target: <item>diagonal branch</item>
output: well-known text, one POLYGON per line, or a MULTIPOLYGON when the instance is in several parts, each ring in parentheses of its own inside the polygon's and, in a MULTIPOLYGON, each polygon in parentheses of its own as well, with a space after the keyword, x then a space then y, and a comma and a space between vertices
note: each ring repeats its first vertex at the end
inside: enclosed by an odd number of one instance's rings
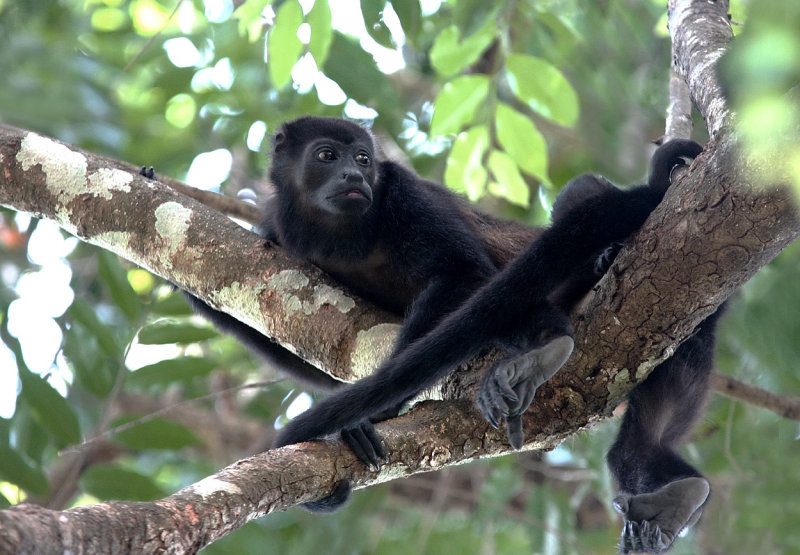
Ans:
MULTIPOLYGON (((782 183, 768 183, 756 189, 754 178, 743 170, 749 163, 726 131, 733 120, 713 76, 715 64, 729 37, 723 2, 675 0, 670 19, 676 63, 711 131, 712 141, 621 255, 576 316, 576 353, 561 373, 538 391, 536 402, 525 418, 526 448, 547 448, 608 413, 660 361, 667 357, 695 326, 800 233, 800 219, 782 183)), ((148 182, 124 170, 119 163, 80 151, 34 134, 2 127, 0 131, 0 204, 51 219, 89 242, 111 250, 163 276, 294 349, 298 354, 341 377, 359 375, 373 367, 392 340, 397 321, 355 298, 312 267, 298 263, 221 216, 159 184, 148 182)), ((380 426, 392 459, 382 473, 367 472, 339 443, 318 442, 278 449, 239 462, 211 477, 156 503, 104 503, 57 513, 24 505, 0 512, 0 551, 10 545, 34 546, 29 551, 128 552, 133 549, 194 551, 260 515, 326 495, 337 480, 347 478, 362 486, 481 457, 508 453, 505 434, 490 429, 467 399, 423 403, 410 413, 380 426)), ((482 370, 496 356, 488 352, 441 384, 441 393, 448 399, 470 398, 482 370)))

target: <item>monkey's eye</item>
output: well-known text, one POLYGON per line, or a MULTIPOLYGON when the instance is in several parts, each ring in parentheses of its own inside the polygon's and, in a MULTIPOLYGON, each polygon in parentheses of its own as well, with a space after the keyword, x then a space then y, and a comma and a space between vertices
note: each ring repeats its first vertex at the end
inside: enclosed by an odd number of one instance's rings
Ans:
POLYGON ((317 153, 317 158, 322 161, 328 162, 336 159, 336 155, 333 150, 327 148, 322 150, 317 153))
POLYGON ((360 165, 365 166, 369 166, 371 161, 369 155, 368 155, 364 153, 358 153, 355 157, 355 161, 360 165))

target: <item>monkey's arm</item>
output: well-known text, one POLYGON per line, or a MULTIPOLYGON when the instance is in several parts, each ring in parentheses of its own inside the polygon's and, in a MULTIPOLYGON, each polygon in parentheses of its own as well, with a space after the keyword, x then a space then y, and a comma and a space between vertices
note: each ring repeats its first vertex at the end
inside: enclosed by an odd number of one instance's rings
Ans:
MULTIPOLYGON (((650 173, 647 184, 630 190, 624 198, 618 198, 619 190, 603 177, 588 174, 574 178, 560 192, 554 204, 550 232, 561 231, 566 251, 585 240, 579 233, 590 231, 591 226, 598 237, 613 236, 601 228, 611 231, 620 226, 620 222, 602 217, 604 203, 625 201, 629 208, 627 216, 635 224, 627 226, 630 234, 636 230, 660 201, 669 186, 674 168, 697 156, 702 150, 701 145, 689 140, 675 140, 658 147, 650 162, 650 173), (570 230, 575 232, 571 241, 567 241, 570 230)), ((505 418, 510 442, 516 448, 521 447, 524 440, 521 425, 521 416, 531 404, 536 391, 569 358, 573 344, 565 338, 558 338, 542 347, 520 348, 487 372, 476 400, 485 418, 495 427, 505 418)), ((574 265, 566 287, 562 286, 559 300, 551 299, 568 314, 572 307, 610 267, 627 235, 617 232, 617 238, 604 245, 596 244, 597 249, 588 259, 574 265)))

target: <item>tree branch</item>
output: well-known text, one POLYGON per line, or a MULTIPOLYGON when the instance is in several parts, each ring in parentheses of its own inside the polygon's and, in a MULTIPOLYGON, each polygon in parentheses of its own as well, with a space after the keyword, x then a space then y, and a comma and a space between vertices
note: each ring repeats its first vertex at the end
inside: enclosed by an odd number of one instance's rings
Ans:
POLYGON ((771 411, 782 417, 794 420, 800 420, 800 398, 774 393, 752 385, 727 375, 716 372, 713 376, 713 385, 716 390, 724 395, 771 411))
MULTIPOLYGON (((753 176, 742 169, 755 162, 744 157, 726 127, 733 121, 714 77, 714 67, 730 35, 722 2, 675 0, 670 19, 677 68, 689 83, 691 95, 709 125, 712 139, 705 152, 674 187, 576 314, 576 352, 566 367, 537 393, 536 403, 525 417, 526 449, 548 448, 612 411, 613 407, 736 289, 800 234, 800 221, 789 194, 776 182, 755 189, 753 176)), ((72 149, 37 135, 4 128, 0 129, 0 204, 53 220, 85 240, 111 250, 163 276, 263 332, 340 377, 359 376, 376 365, 390 344, 397 320, 350 295, 311 266, 301 264, 221 216, 171 190, 127 172, 116 162, 72 149)), ((370 473, 338 442, 318 442, 289 446, 240 461, 211 477, 156 503, 105 503, 56 513, 23 505, 0 512, 0 550, 9 545, 33 551, 110 552, 183 550, 190 553, 260 515, 327 495, 336 481, 347 478, 362 486, 475 458, 501 455, 509 451, 504 432, 490 429, 469 400, 422 403, 407 415, 378 426, 391 458, 382 473, 370 473)), ((471 399, 483 368, 498 356, 487 352, 462 371, 452 373, 440 388, 447 399, 471 399)))

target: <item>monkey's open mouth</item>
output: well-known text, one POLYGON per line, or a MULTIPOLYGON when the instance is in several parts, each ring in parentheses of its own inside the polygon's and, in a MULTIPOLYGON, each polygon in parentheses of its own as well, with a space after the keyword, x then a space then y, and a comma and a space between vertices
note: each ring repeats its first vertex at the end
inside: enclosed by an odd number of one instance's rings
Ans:
POLYGON ((351 198, 366 198, 366 195, 361 191, 357 189, 354 189, 344 192, 344 196, 351 198))

